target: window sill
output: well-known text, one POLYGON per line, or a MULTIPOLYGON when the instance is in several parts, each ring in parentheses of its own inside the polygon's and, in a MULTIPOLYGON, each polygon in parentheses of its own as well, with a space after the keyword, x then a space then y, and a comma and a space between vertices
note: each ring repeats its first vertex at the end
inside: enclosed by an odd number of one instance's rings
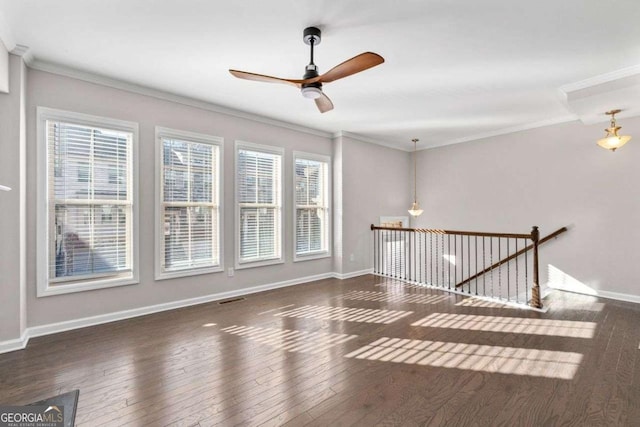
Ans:
POLYGON ((331 253, 327 251, 322 251, 324 252, 311 253, 307 255, 294 255, 294 256, 293 262, 301 262, 305 261, 316 260, 325 258, 329 258, 331 257, 331 253))
POLYGON ((101 289, 138 284, 139 282, 137 275, 132 277, 121 277, 108 279, 104 279, 80 282, 76 283, 51 285, 48 281, 44 286, 39 286, 37 292, 37 298, 65 294, 96 290, 101 289))
POLYGON ((171 279, 185 277, 200 275, 223 272, 224 268, 220 266, 213 267, 206 267, 189 269, 169 271, 155 274, 155 280, 158 281, 171 279))
POLYGON ((284 258, 278 258, 276 259, 259 261, 255 261, 251 262, 251 261, 240 263, 236 263, 235 270, 239 270, 251 268, 267 266, 271 265, 284 264, 284 258))

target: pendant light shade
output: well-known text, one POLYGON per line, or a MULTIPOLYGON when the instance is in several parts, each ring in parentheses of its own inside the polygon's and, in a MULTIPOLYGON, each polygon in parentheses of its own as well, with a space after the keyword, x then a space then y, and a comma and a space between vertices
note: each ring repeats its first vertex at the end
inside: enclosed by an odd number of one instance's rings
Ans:
POLYGON ((416 217, 422 214, 423 213, 423 209, 421 209, 418 202, 414 202, 411 207, 412 208, 407 211, 413 216, 417 216, 416 217))
POLYGON ((598 145, 613 152, 617 149, 621 147, 628 142, 631 138, 631 136, 625 135, 621 136, 617 134, 621 127, 616 125, 615 114, 616 114, 622 111, 618 109, 607 112, 606 114, 611 116, 610 127, 605 129, 606 133, 607 132, 605 137, 597 141, 598 145))
POLYGON ((412 216, 417 217, 423 213, 423 209, 421 209, 417 200, 417 143, 419 140, 414 138, 412 141, 414 144, 414 154, 413 152, 414 160, 414 200, 411 207, 407 212, 412 216))

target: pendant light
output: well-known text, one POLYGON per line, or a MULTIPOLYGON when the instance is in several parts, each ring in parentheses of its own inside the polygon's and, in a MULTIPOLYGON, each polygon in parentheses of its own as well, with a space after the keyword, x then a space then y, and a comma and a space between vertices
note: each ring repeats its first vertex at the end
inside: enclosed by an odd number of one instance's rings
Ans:
POLYGON ((611 116, 610 127, 605 129, 606 133, 607 132, 605 137, 597 141, 598 145, 613 152, 617 149, 621 147, 628 142, 631 138, 631 136, 619 136, 618 131, 622 128, 616 125, 615 114, 621 112, 621 110, 617 109, 606 112, 606 114, 611 116))
POLYGON ((417 145, 418 139, 415 138, 411 140, 414 144, 414 151, 413 155, 414 159, 414 199, 413 203, 411 207, 408 211, 411 216, 417 217, 423 213, 423 209, 421 209, 417 200, 417 145))

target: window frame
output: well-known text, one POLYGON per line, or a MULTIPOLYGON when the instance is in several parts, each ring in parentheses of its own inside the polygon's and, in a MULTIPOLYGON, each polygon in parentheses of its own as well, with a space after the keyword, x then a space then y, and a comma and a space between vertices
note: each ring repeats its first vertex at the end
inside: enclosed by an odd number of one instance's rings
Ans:
POLYGON ((236 140, 234 153, 235 159, 234 164, 235 168, 234 173, 235 198, 234 203, 235 214, 234 218, 235 228, 235 270, 272 265, 283 264, 285 257, 285 249, 283 239, 283 231, 285 196, 284 168, 285 154, 284 148, 276 146, 259 144, 244 141, 236 140), (279 257, 270 259, 251 261, 241 261, 240 232, 241 222, 240 215, 241 209, 239 199, 238 171, 239 151, 242 149, 276 155, 280 155, 280 171, 279 175, 280 191, 279 197, 280 201, 279 210, 279 220, 276 225, 278 229, 276 237, 276 243, 279 247, 280 251, 279 257))
POLYGON ((37 168, 36 178, 37 182, 37 211, 36 215, 37 245, 36 269, 37 273, 37 297, 41 297, 135 284, 139 283, 139 237, 138 144, 139 138, 138 123, 116 119, 38 106, 37 111, 37 122, 36 126, 37 138, 36 156, 37 168), (129 236, 131 248, 131 269, 126 271, 130 274, 95 273, 89 276, 79 276, 75 279, 71 278, 67 284, 62 281, 51 281, 49 277, 50 269, 50 250, 51 246, 49 182, 49 149, 47 137, 47 121, 56 121, 131 133, 131 181, 130 185, 131 197, 131 227, 129 236))
POLYGON ((216 136, 156 126, 155 131, 155 228, 154 247, 155 280, 161 280, 205 274, 215 273, 224 271, 224 185, 223 181, 224 177, 224 138, 216 136), (194 267, 171 271, 163 271, 162 261, 164 254, 164 222, 162 205, 163 201, 163 138, 177 139, 182 141, 216 146, 218 150, 216 169, 217 177, 215 177, 217 184, 216 192, 217 196, 216 206, 218 213, 218 266, 194 267))
POLYGON ((332 239, 331 241, 332 233, 332 164, 330 156, 312 153, 298 151, 294 151, 292 165, 292 202, 293 208, 292 212, 293 226, 293 252, 294 256, 293 261, 297 262, 327 258, 332 256, 332 239), (298 206, 296 202, 296 159, 308 160, 326 163, 327 167, 325 180, 326 190, 325 189, 326 202, 327 220, 325 234, 326 248, 322 250, 306 254, 298 254, 297 249, 297 212, 298 206))

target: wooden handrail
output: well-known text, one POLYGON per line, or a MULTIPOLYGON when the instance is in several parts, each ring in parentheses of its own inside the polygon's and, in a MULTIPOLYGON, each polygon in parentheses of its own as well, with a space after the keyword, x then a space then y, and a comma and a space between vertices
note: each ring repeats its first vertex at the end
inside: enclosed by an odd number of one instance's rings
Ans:
POLYGON ((377 226, 371 223, 371 230, 380 230, 399 231, 410 232, 425 233, 449 235, 461 235, 483 237, 512 238, 531 239, 531 234, 496 233, 488 232, 457 231, 453 230, 431 229, 411 228, 387 227, 377 226))
MULTIPOLYGON (((507 257, 497 262, 483 270, 456 284, 456 288, 460 287, 469 282, 501 265, 517 257, 534 248, 535 244, 531 244, 507 257)), ((538 241, 538 245, 539 245, 548 241, 567 231, 567 227, 562 227, 538 241)), ((531 235, 528 235, 528 238, 531 238, 531 235)))

